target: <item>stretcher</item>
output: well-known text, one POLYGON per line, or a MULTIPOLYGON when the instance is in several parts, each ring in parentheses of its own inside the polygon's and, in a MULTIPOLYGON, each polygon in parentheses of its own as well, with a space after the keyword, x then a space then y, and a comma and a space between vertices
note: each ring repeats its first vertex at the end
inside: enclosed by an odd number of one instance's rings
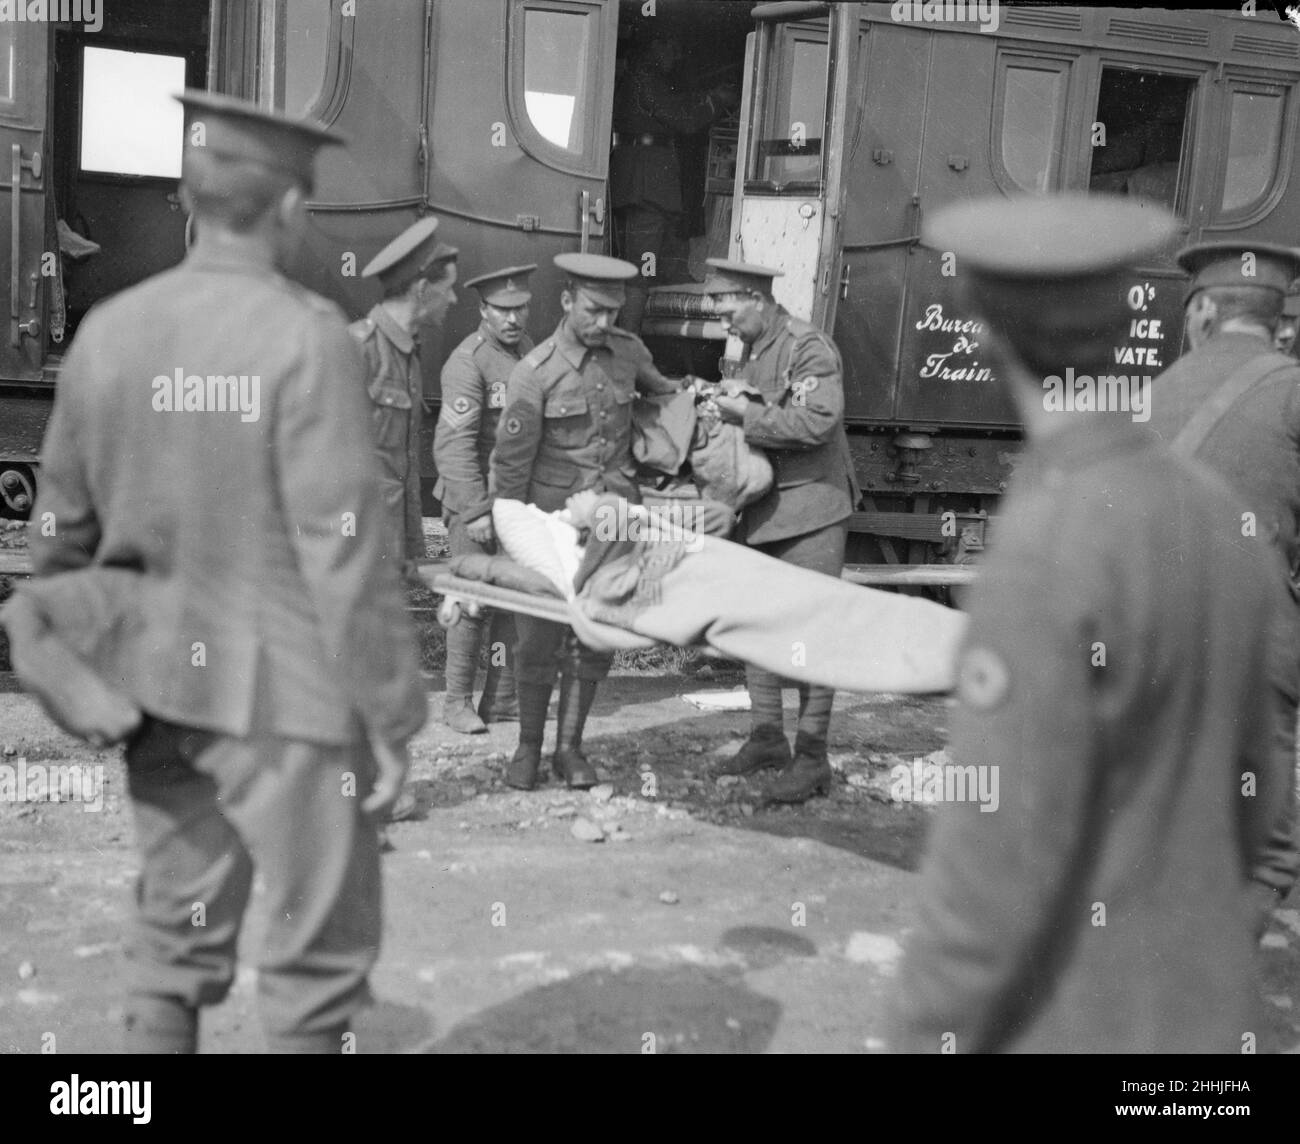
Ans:
POLYGON ((673 541, 598 540, 596 530, 588 530, 579 573, 557 572, 555 563, 518 527, 534 525, 518 515, 525 506, 498 501, 493 510, 499 538, 512 557, 465 556, 446 564, 431 561, 418 566, 421 578, 442 600, 437 616, 444 625, 454 624, 461 615, 493 607, 570 626, 581 643, 598 652, 649 648, 660 642, 680 647, 706 647, 721 655, 763 668, 791 681, 860 692, 926 693, 951 689, 967 618, 960 612, 914 596, 865 587, 789 564, 718 537, 690 534, 673 541))
POLYGON ((564 600, 461 577, 451 572, 447 560, 420 562, 417 568, 420 578, 433 593, 442 597, 437 610, 437 620, 444 629, 454 626, 463 614, 476 618, 484 608, 495 608, 568 625, 570 621, 569 610, 564 600))

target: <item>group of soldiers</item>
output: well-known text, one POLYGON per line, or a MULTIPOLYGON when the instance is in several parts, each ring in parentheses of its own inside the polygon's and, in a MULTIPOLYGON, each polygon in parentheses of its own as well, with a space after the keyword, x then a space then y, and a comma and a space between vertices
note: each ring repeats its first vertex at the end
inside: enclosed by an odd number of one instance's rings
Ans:
MULTIPOLYGON (((1102 198, 963 204, 933 218, 926 242, 956 254, 966 302, 987 319, 1030 442, 971 605, 951 754, 965 764, 1002 768, 1002 808, 944 807, 925 871, 923 909, 902 973, 895 1045, 926 1050, 1080 1049, 1235 1048, 1249 1021, 1251 948, 1265 907, 1288 892, 1296 874, 1291 787, 1300 650, 1293 582, 1300 514, 1300 403, 1296 363, 1271 349, 1297 252, 1254 248, 1248 281, 1236 247, 1198 247, 1187 253, 1189 355, 1155 383, 1153 434, 1124 415, 1048 413, 1040 380, 1065 368, 1101 374, 1124 326, 1123 272, 1174 233, 1164 212, 1102 198)), ((381 937, 377 823, 398 812, 409 741, 426 718, 426 698, 401 581, 424 552, 419 509, 421 378, 417 332, 454 302, 458 256, 426 218, 403 232, 367 266, 384 299, 349 332, 339 310, 278 273, 299 240, 316 151, 336 137, 228 97, 186 93, 187 114, 206 123, 206 145, 186 147, 181 188, 198 238, 183 264, 107 301, 88 316, 65 362, 45 450, 33 554, 37 577, 69 585, 104 568, 139 574, 128 611, 103 626, 92 658, 140 707, 125 753, 142 858, 126 1020, 131 1050, 194 1051, 200 1007, 222 999, 235 977, 235 943, 256 868, 267 886, 269 925, 257 985, 271 1048, 332 1053, 363 1003, 381 937), (263 388, 260 417, 151 410, 146 378, 255 374, 263 388), (191 925, 193 902, 207 903, 207 925, 191 925)), ((492 552, 494 497, 554 510, 589 488, 642 500, 631 447, 634 395, 676 392, 640 340, 615 324, 638 267, 614 258, 561 254, 563 320, 542 342, 528 337, 529 265, 478 274, 481 325, 446 358, 434 450, 452 552, 492 552)), ((772 269, 713 259, 707 287, 747 352, 742 376, 753 392, 715 398, 720 412, 772 460, 772 488, 731 523, 733 539, 801 567, 838 576, 857 492, 845 434, 842 362, 830 338, 774 301, 772 269)), ((520 740, 504 777, 519 790, 538 783, 548 702, 560 680, 554 773, 575 789, 597 781, 581 747, 585 720, 610 662, 552 622, 491 617, 492 665, 477 711, 472 697, 483 632, 471 619, 449 632, 445 722, 463 733, 518 717, 520 740)), ((778 769, 770 797, 795 802, 829 790, 830 689, 801 685, 794 746, 785 735, 781 677, 748 669, 752 731, 722 775, 778 769)))

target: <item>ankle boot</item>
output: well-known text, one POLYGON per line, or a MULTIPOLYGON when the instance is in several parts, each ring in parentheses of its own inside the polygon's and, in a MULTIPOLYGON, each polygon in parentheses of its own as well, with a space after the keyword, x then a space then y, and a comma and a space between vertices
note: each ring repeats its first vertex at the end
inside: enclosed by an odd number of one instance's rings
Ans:
MULTIPOLYGON (((827 739, 824 730, 799 730, 796 735, 794 758, 780 773, 765 793, 770 801, 789 803, 801 803, 818 794, 829 795, 833 782, 833 772, 827 758, 827 739)), ((828 715, 829 703, 828 698, 826 704, 828 715)))
POLYGON ((451 729, 463 734, 479 734, 487 732, 486 725, 474 711, 472 693, 481 645, 482 620, 463 616, 446 631, 446 690, 442 720, 451 729))
POLYGON ((520 681, 517 686, 520 729, 519 744, 507 767, 504 782, 515 789, 530 790, 535 787, 540 764, 547 712, 553 685, 531 683, 520 681))
POLYGON ((515 632, 512 617, 507 613, 494 613, 489 630, 489 665, 483 692, 477 709, 479 717, 485 724, 514 721, 520 717, 513 666, 515 632), (498 663, 499 651, 504 648, 504 663, 498 663))
POLYGON ((749 738, 735 755, 716 764, 711 771, 715 776, 751 774, 766 768, 783 768, 789 765, 792 756, 781 723, 764 723, 753 727, 749 738))
POLYGON ((557 721, 557 747, 553 760, 553 773, 573 789, 587 789, 597 784, 598 778, 594 769, 581 752, 581 742, 587 716, 595 696, 597 685, 595 681, 581 679, 574 675, 564 673, 561 677, 561 688, 557 721))

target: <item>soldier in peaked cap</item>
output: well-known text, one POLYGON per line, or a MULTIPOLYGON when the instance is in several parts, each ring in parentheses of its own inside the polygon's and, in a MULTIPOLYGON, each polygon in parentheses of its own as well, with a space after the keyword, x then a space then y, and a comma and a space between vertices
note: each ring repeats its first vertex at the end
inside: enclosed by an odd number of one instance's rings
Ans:
MULTIPOLYGON (((554 334, 526 355, 511 372, 490 463, 492 495, 535 504, 548 513, 563 508, 571 495, 586 489, 613 492, 639 503, 631 445, 634 393, 672 393, 682 387, 661 375, 640 339, 613 324, 625 299, 625 284, 638 273, 634 265, 601 255, 557 254, 555 264, 566 276, 560 299, 564 315, 554 334)), ((567 627, 521 615, 517 617, 516 671, 520 728, 519 745, 507 768, 506 783, 520 789, 531 789, 537 781, 547 708, 558 670, 561 678, 554 774, 576 789, 595 785, 596 773, 581 752, 581 737, 598 682, 607 675, 612 657, 582 648, 567 627)))
POLYGON ((1274 345, 1280 352, 1295 356, 1297 336, 1300 331, 1300 292, 1292 291, 1284 298, 1283 313, 1274 335, 1274 345))
MULTIPOLYGON (((434 455, 439 474, 435 492, 442 505, 452 555, 496 552, 488 487, 488 464, 506 394, 508 378, 522 356, 532 351, 533 343, 526 330, 531 294, 528 281, 537 264, 509 267, 478 276, 465 284, 479 292, 481 325, 450 354, 441 374, 441 407, 434 440, 434 455)), ((507 611, 491 612, 489 669, 477 713, 471 701, 483 634, 484 619, 465 616, 447 631, 446 693, 443 722, 460 733, 484 733, 487 723, 517 719, 518 709, 513 668, 515 632, 513 617, 507 611)))
MULTIPOLYGON (((739 377, 759 389, 761 402, 741 396, 716 399, 725 419, 742 426, 746 440, 765 451, 774 469, 773 486, 764 497, 744 509, 734 539, 791 564, 839 577, 843 566, 848 520, 858 497, 844 426, 843 368, 837 347, 822 330, 789 314, 772 296, 772 281, 781 271, 723 259, 710 259, 706 288, 731 332, 748 345, 748 356, 739 377)), ((804 683, 799 685, 799 718, 793 755, 783 729, 782 679, 750 665, 746 675, 751 701, 751 733, 737 755, 714 768, 717 775, 750 774, 771 766, 781 769, 767 796, 776 801, 803 802, 817 793, 828 793, 832 778, 827 749, 833 690, 804 683)))
POLYGON ((273 1051, 338 1052, 353 1015, 369 998, 367 979, 381 940, 379 851, 374 821, 397 799, 406 769, 406 744, 426 715, 417 651, 396 571, 385 557, 384 513, 369 438, 361 362, 337 307, 279 274, 299 238, 315 150, 338 139, 315 124, 293 121, 230 98, 190 91, 181 194, 197 220, 197 241, 182 263, 104 302, 87 316, 65 361, 44 448, 39 509, 58 524, 31 544, 37 580, 59 596, 86 584, 86 600, 133 570, 139 582, 94 642, 94 667, 144 713, 125 750, 141 862, 126 1009, 128 1050, 191 1053, 197 1046, 199 1007, 221 1001, 235 978, 236 942, 256 871, 263 880, 268 929, 258 975, 261 1017, 273 1051), (205 907, 204 925, 193 924, 195 902, 205 907))
POLYGON ((381 250, 362 271, 363 277, 378 279, 383 296, 366 317, 352 324, 350 332, 360 345, 367 369, 374 444, 384 476, 384 495, 390 518, 390 554, 409 580, 414 574, 414 561, 425 557, 421 512, 420 445, 424 397, 419 355, 419 329, 428 322, 440 326, 454 298, 457 250, 437 240, 437 219, 430 216, 413 223, 381 250))
POLYGON ((1247 882, 1250 865, 1282 803, 1286 766, 1270 740, 1265 679, 1270 631, 1282 591, 1263 548, 1241 544, 1239 503, 1215 476, 1164 447, 1126 401, 1098 396, 1063 406, 1053 396, 1070 368, 1077 390, 1107 371, 1126 330, 1126 270, 1165 247, 1178 224, 1163 208, 1098 195, 966 201, 934 213, 923 234, 926 246, 955 255, 960 302, 979 317, 1002 362, 1002 379, 1021 413, 1027 440, 989 555, 970 598, 970 624, 958 662, 958 707, 949 748, 952 769, 998 781, 997 807, 976 802, 947 780, 923 868, 919 920, 906 948, 893 1022, 893 1048, 935 1052, 1076 1052, 1237 1051, 1255 1016, 1254 945, 1247 882))
MULTIPOLYGON (((1238 241, 1197 244, 1179 252, 1178 262, 1191 276, 1184 299, 1187 353, 1154 380, 1151 426, 1178 452, 1194 457, 1223 477, 1242 496, 1254 522, 1251 535, 1273 548, 1282 578, 1297 604, 1284 616, 1289 652, 1276 663, 1272 685, 1277 705, 1276 730, 1279 750, 1294 758, 1297 711, 1300 700, 1300 474, 1300 362, 1273 344, 1285 316, 1287 292, 1300 273, 1300 252, 1289 246, 1238 241)), ((1258 906, 1261 933, 1300 875, 1300 851, 1297 847, 1294 795, 1254 866, 1252 888, 1258 906)))

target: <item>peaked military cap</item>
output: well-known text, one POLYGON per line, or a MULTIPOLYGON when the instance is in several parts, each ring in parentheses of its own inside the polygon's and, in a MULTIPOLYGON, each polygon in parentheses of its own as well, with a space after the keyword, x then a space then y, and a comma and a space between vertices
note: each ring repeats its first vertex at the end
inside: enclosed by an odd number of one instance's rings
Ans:
POLYGON ((991 197, 954 204, 933 213, 923 230, 923 243, 930 248, 956 254, 958 276, 964 266, 988 276, 1037 281, 1065 281, 1098 276, 1123 268, 1156 251, 1173 236, 1177 223, 1173 216, 1158 206, 1115 196, 1066 194, 1045 196, 991 197))
POLYGON ((383 248, 363 269, 362 277, 379 277, 386 292, 391 293, 404 289, 426 274, 435 264, 457 258, 458 250, 438 241, 435 234, 438 224, 436 217, 429 216, 414 222, 383 248))
POLYGON ((956 256, 956 275, 961 301, 986 316, 1031 370, 1054 374, 1071 365, 1079 372, 1103 368, 1127 317, 1125 271, 1163 247, 1175 236, 1179 222, 1170 212, 1154 204, 1114 196, 1069 194, 1028 197, 990 197, 954 204, 936 211, 923 226, 922 242, 930 248, 956 256))
POLYGON ((773 278, 784 275, 783 271, 726 259, 708 258, 705 263, 712 269, 705 281, 705 292, 709 294, 725 294, 758 292, 771 295, 773 278))
POLYGON ((465 286, 477 289, 484 303, 498 307, 509 308, 521 306, 530 300, 529 276, 537 269, 537 263, 510 267, 480 275, 466 282, 465 286))
POLYGON ((324 145, 346 143, 344 137, 310 120, 293 118, 262 108, 251 102, 228 95, 190 89, 174 97, 183 104, 188 114, 189 126, 186 132, 187 153, 198 151, 215 158, 235 162, 252 162, 289 175, 307 185, 311 184, 315 154, 324 145), (202 124, 203 132, 199 136, 193 129, 196 124, 202 124))
POLYGON ((1236 240, 1207 242, 1186 247, 1176 255, 1178 264, 1192 276, 1184 297, 1184 303, 1199 290, 1207 288, 1251 286, 1273 289, 1284 295, 1300 273, 1300 250, 1279 244, 1236 240))
POLYGON ((638 276, 637 266, 623 260, 594 254, 562 253, 554 257, 554 264, 572 280, 575 286, 583 290, 602 306, 611 307, 621 307, 626 301, 624 282, 638 276))

